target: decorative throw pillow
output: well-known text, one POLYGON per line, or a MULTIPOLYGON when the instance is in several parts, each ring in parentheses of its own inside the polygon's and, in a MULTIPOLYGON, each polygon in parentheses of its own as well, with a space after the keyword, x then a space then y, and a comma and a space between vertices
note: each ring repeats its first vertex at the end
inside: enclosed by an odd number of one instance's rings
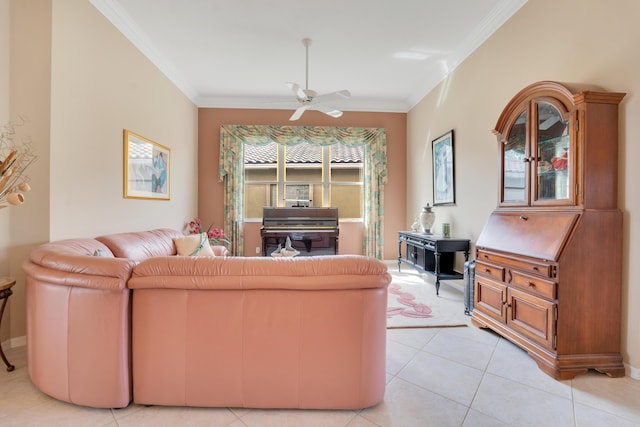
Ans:
POLYGON ((199 233, 201 234, 196 234, 173 238, 179 256, 215 256, 215 255, 211 247, 206 233, 199 233))

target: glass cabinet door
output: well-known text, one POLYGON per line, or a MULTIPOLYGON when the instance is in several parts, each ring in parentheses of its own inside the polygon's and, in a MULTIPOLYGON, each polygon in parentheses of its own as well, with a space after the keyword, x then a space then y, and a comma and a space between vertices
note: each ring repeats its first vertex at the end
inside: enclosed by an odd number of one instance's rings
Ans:
POLYGON ((532 159, 536 163, 531 166, 535 167, 534 194, 534 202, 551 202, 570 199, 570 171, 571 165, 570 152, 569 120, 564 118, 560 111, 553 104, 546 102, 536 102, 535 107, 537 128, 536 129, 536 142, 535 155, 532 159))
POLYGON ((503 157, 502 162, 503 169, 502 184, 502 203, 507 204, 526 204, 528 201, 527 178, 528 174, 527 147, 527 110, 524 110, 518 117, 509 131, 508 137, 504 144, 502 152, 503 157))

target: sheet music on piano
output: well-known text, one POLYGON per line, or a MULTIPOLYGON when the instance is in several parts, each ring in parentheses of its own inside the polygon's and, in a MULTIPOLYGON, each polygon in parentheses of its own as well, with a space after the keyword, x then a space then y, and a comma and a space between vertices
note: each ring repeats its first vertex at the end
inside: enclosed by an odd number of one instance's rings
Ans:
POLYGON ((276 249, 280 243, 283 248, 287 237, 290 237, 292 247, 300 252, 300 256, 331 255, 338 254, 338 237, 339 233, 338 208, 300 207, 283 208, 263 207, 263 223, 261 230, 263 256, 266 256, 276 249))

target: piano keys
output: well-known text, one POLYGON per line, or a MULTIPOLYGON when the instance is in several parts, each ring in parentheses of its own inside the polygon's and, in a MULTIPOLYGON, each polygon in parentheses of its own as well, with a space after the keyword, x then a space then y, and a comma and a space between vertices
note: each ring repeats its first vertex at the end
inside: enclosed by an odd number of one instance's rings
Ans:
POLYGON ((338 218, 338 208, 297 207, 289 208, 283 208, 263 207, 263 224, 261 228, 262 248, 263 257, 269 255, 280 245, 284 248, 286 237, 290 238, 292 247, 300 251, 300 256, 325 255, 338 254, 338 237, 339 233, 338 218))

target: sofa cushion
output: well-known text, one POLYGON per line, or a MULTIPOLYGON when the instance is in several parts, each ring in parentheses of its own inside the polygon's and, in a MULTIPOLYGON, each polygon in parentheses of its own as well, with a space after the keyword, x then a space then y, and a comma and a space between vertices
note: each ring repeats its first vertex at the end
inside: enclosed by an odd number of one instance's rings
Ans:
POLYGON ((183 235, 178 231, 168 228, 145 231, 114 234, 96 237, 96 240, 100 241, 109 248, 116 258, 127 258, 139 261, 154 257, 169 256, 176 254, 176 249, 172 239, 183 235))
POLYGON ((174 237, 173 239, 179 256, 215 256, 215 255, 211 247, 206 233, 199 233, 201 234, 196 234, 178 237, 174 237))

